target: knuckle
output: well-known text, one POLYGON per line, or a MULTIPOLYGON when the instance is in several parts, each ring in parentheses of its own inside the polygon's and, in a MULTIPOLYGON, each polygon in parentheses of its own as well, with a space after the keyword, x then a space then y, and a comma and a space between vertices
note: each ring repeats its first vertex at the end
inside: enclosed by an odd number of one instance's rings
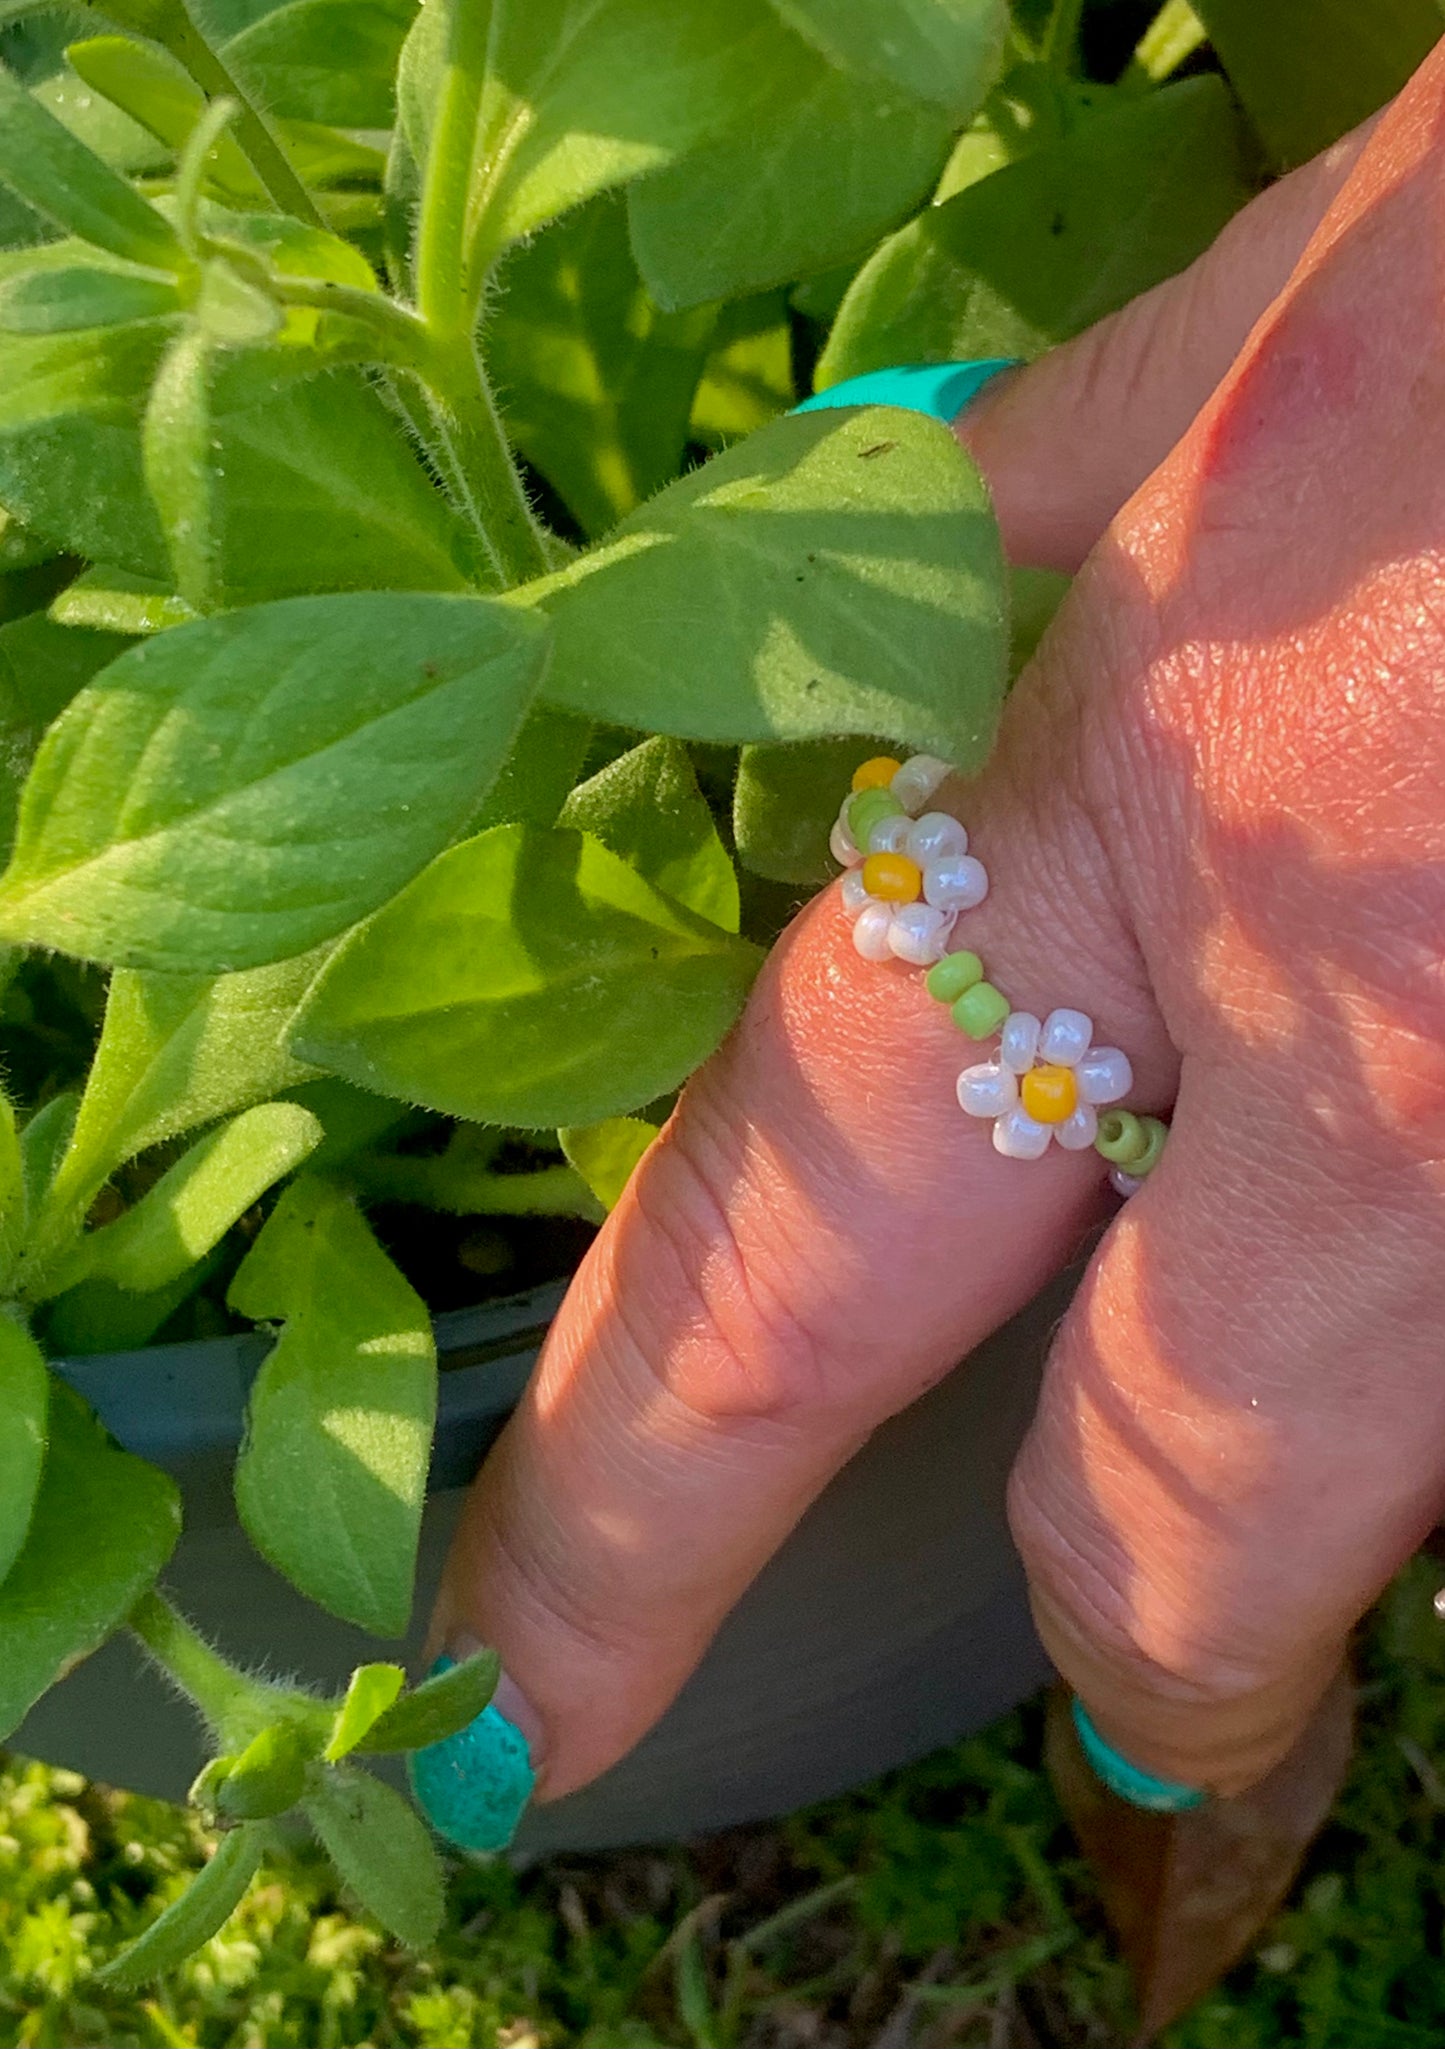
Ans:
POLYGON ((1040 1485, 1026 1468, 1016 1468, 1008 1488, 1008 1521, 1028 1575, 1042 1629, 1057 1663, 1068 1673, 1104 1673, 1130 1695, 1147 1695, 1177 1710, 1220 1710, 1254 1697, 1272 1683, 1280 1649, 1271 1655, 1231 1600, 1197 1605, 1169 1593, 1136 1551, 1125 1561, 1103 1530, 1093 1531, 1088 1516, 1070 1515, 1051 1488, 1040 1485))
POLYGON ((633 1349, 668 1397, 704 1426, 787 1423, 832 1405, 835 1393, 826 1346, 797 1308, 802 1290, 790 1275, 794 1253, 776 1209, 777 1242, 769 1249, 740 1241, 736 1196, 722 1197, 718 1189, 737 1187, 736 1154, 724 1165, 705 1110, 690 1101, 686 1131, 670 1135, 656 1173, 640 1177, 636 1201, 642 1230, 640 1286, 619 1288, 616 1305, 633 1349), (657 1303, 666 1302, 663 1328, 658 1323, 657 1303))

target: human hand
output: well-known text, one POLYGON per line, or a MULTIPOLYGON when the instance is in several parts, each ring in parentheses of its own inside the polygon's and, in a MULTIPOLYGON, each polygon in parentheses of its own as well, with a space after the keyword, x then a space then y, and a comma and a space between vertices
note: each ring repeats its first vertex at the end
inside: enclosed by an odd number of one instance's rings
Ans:
MULTIPOLYGON (((1252 1782, 1286 1751, 1337 1667, 1349 1629, 1445 1502, 1442 933, 1445 929, 1445 743, 1441 724, 1445 506, 1445 59, 1436 55, 1376 127, 1257 201, 1195 270, 987 395, 960 429, 989 477, 1014 559, 1084 569, 1039 657, 1014 691, 988 772, 953 795, 993 881, 965 936, 1019 1008, 1080 1007, 1134 1062, 1136 1107, 1174 1110, 1167 1160, 1104 1238, 1055 1346, 1038 1415, 1013 1477, 1012 1514, 1045 1643, 1109 1740, 1153 1773, 1229 1793, 1252 1782)), ((969 1051, 909 969, 864 964, 831 889, 789 929, 728 1043, 694 1082, 581 1268, 531 1387, 470 1496, 436 1613, 437 1641, 496 1644, 509 1675, 503 1705, 535 1742, 543 1798, 572 1791, 620 1757, 663 1711, 726 1612, 824 1484, 880 1421, 912 1401, 1033 1292, 1105 1212, 1102 1167, 1092 1152, 1003 1161, 953 1099, 969 1051)))

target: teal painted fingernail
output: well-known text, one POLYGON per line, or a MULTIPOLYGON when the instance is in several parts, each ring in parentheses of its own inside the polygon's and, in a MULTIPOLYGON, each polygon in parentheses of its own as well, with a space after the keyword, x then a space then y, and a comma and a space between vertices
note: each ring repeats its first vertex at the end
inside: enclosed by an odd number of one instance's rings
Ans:
MULTIPOLYGON (((415 1799, 436 1831, 459 1848, 480 1852, 500 1852, 508 1847, 534 1791, 536 1774, 526 1735, 493 1699, 469 1725, 444 1740, 411 1753, 407 1766, 415 1799)), ((433 1674, 450 1669, 455 1660, 443 1654, 432 1667, 433 1674)), ((515 1690, 501 1683, 515 1699, 515 1690)))
POLYGON ((1131 1805, 1151 1812, 1174 1813, 1196 1809, 1206 1802, 1208 1795, 1203 1790, 1163 1779, 1135 1766, 1101 1736, 1077 1695, 1072 1702, 1072 1717, 1086 1758, 1098 1778, 1112 1791, 1131 1805))
POLYGON ((1019 359, 995 358, 948 364, 906 365, 865 373, 831 386, 807 398, 791 410, 797 413, 847 406, 890 405, 918 412, 948 423, 996 376, 1018 366, 1019 359))

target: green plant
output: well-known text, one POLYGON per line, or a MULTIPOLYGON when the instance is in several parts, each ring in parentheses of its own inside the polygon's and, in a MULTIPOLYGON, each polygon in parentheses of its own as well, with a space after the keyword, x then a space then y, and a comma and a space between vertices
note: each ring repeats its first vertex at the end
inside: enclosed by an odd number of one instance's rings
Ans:
MULTIPOLYGON (((0 1734, 72 1663, 126 1622, 200 1707, 218 1747, 196 1799, 229 1833, 203 1876, 115 1970, 161 1970, 223 1920, 247 1887, 277 1816, 299 1806, 347 1881, 403 1941, 425 1943, 441 1912, 436 1860, 415 1816, 349 1755, 428 1742, 479 1711, 495 1674, 485 1657, 399 1698, 399 1667, 364 1666, 339 1704, 239 1672, 199 1639, 156 1588, 178 1528, 172 1483, 114 1445, 44 1361, 78 1343, 144 1343, 189 1301, 282 1327, 255 1386, 235 1494, 251 1539, 303 1592, 383 1637, 405 1628, 437 1390, 427 1309, 367 1222, 367 1203, 404 1198, 463 1213, 601 1213, 673 1092, 727 1031, 783 909, 759 884, 821 878, 831 767, 875 736, 980 765, 1009 679, 1010 587, 982 480, 943 426, 896 411, 782 415, 800 349, 825 381, 896 359, 1040 351, 1190 260, 1249 193, 1263 159, 1302 153, 1399 81, 1439 28, 1430 0, 1277 9, 1267 32, 1231 5, 1167 6, 1103 84, 1085 70, 1073 0, 428 0, 399 0, 108 0, 100 11, 9 0, 0 92, 0 462, 4 828, 13 841, 0 892, 18 1085, 0 1120, 0 1734), (1219 48, 1254 124, 1198 49, 1216 21, 1219 48), (110 972, 92 1059, 96 982, 45 951, 110 972), (544 522, 516 456, 551 492, 544 522)), ((1036 585, 1014 611, 1021 646, 1042 614, 1036 585)))

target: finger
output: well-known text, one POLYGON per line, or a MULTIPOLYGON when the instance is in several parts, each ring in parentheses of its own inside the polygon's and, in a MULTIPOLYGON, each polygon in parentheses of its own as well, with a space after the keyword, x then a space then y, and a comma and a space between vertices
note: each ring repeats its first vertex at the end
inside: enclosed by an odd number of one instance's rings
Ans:
POLYGON ((1285 285, 1323 217, 1350 175, 1376 125, 1372 119, 1315 160, 1274 184, 1242 211, 1192 266, 1024 369, 989 386, 954 425, 989 480, 1009 557, 1019 564, 1075 572, 1119 509, 1175 446, 1225 374, 1258 320, 1285 285))
POLYGON ((1445 304, 1445 56, 1407 88, 1286 296, 1185 443, 1116 527, 1090 571, 1122 593, 1112 611, 1151 652, 1118 729, 1137 786, 1153 790, 1122 836, 1119 872, 1184 1069, 1168 1156, 1109 1238, 1059 1339, 1011 1503, 1044 1637, 1105 1736, 1131 1760, 1164 1777, 1233 1792, 1284 1755, 1338 1662, 1350 1627, 1445 1506, 1445 1390, 1438 1337, 1445 1317, 1445 1091, 1438 935, 1445 926, 1445 761, 1441 745, 1445 428, 1439 336, 1445 304))
MULTIPOLYGON (((923 990, 918 972, 861 961, 833 889, 796 924, 773 955, 733 1038, 695 1082, 581 1267, 530 1388, 469 1498, 437 1613, 442 1635, 496 1645, 515 1688, 509 1699, 544 1757, 542 1793, 553 1797, 587 1781, 630 1748, 668 1704, 729 1608, 827 1480, 879 1422, 914 1399, 1033 1293, 1075 1247, 1102 1206, 1104 1179, 1098 1156, 1056 1151, 1030 1166, 1000 1158, 954 1099, 958 1072, 980 1056, 923 990)), ((969 828, 995 882, 969 933, 1019 1004, 1052 1007, 1061 986, 1092 1012, 1100 1039, 1131 1049, 1144 1099, 1167 1101, 1173 1069, 1099 870, 1098 845, 1028 718, 1029 688, 989 796, 969 828), (1025 760, 1047 794, 1038 804, 1010 786, 1025 760)))

